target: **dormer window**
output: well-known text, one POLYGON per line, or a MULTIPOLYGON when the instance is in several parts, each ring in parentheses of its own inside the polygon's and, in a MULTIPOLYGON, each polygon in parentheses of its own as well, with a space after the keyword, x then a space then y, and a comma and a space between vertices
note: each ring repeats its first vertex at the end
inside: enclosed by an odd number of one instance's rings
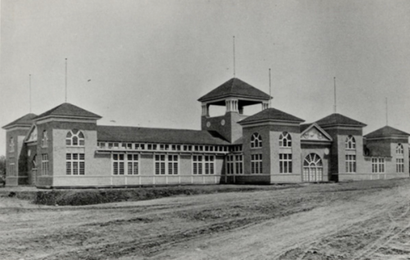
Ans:
POLYGON ((292 141, 291 136, 288 132, 284 132, 280 135, 279 140, 279 146, 282 147, 291 147, 292 145, 292 141))
POLYGON ((346 149, 356 149, 356 143, 355 139, 352 135, 348 135, 350 136, 346 137, 345 146, 346 149))
POLYGON ((41 146, 43 147, 47 147, 48 145, 48 139, 47 130, 44 130, 42 135, 41 146))
POLYGON ((258 133, 254 133, 251 138, 251 148, 261 148, 262 146, 262 138, 258 133))
POLYGON ((84 146, 84 134, 80 131, 76 129, 69 131, 66 136, 66 145, 69 146, 84 146))

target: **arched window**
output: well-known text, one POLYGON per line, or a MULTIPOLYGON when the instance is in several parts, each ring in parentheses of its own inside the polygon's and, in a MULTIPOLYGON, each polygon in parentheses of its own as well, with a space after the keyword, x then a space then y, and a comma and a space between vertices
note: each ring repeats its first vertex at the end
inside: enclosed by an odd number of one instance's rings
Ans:
POLYGON ((292 143, 291 135, 287 132, 284 132, 280 135, 279 140, 279 146, 282 147, 291 147, 292 143))
POLYGON ((69 131, 66 136, 66 145, 71 146, 84 146, 84 134, 80 131, 76 129, 69 131))
POLYGON ((315 182, 322 181, 323 179, 323 164, 322 160, 319 155, 315 153, 311 153, 305 157, 303 164, 303 181, 308 182, 315 182))
POLYGON ((254 133, 251 138, 251 148, 258 148, 262 147, 262 138, 258 133, 254 133))
POLYGON ((346 149, 356 149, 356 143, 355 139, 352 135, 348 135, 350 136, 346 137, 345 146, 346 149))
POLYGON ((14 152, 15 146, 14 137, 10 137, 9 144, 9 152, 14 152))
POLYGON ((47 130, 44 130, 43 133, 41 143, 42 147, 47 147, 48 143, 48 141, 47 130))
POLYGON ((404 149, 402 144, 399 143, 396 148, 396 154, 403 154, 404 153, 404 149))

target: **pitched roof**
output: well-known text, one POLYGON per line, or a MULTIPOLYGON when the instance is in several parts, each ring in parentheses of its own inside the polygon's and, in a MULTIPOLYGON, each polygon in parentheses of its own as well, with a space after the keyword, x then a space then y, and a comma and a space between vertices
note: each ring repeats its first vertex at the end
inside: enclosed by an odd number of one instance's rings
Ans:
POLYGON ((36 117, 36 119, 37 119, 49 116, 62 117, 73 117, 78 118, 78 117, 82 118, 99 119, 102 117, 98 115, 83 109, 77 106, 73 105, 69 103, 64 103, 43 113, 36 117))
POLYGON ((274 108, 267 108, 269 109, 265 109, 260 112, 248 117, 243 120, 240 121, 239 124, 248 124, 253 123, 270 121, 273 122, 286 122, 299 123, 304 122, 304 120, 284 112, 274 108))
POLYGON ((211 131, 176 129, 150 128, 119 126, 97 126, 97 139, 100 141, 123 142, 138 142, 157 143, 180 144, 201 144, 224 145, 229 143, 222 138, 217 132, 211 131))
POLYGON ((369 139, 370 138, 389 137, 406 137, 410 136, 410 134, 400 130, 394 128, 389 126, 385 126, 372 132, 364 136, 365 137, 369 139))
POLYGON ((207 94, 198 99, 198 101, 202 102, 215 100, 223 98, 231 97, 246 98, 261 100, 270 100, 271 98, 269 95, 252 86, 245 82, 237 78, 232 78, 207 94))
POLYGON ((345 116, 338 113, 334 113, 321 119, 315 122, 320 126, 322 127, 335 126, 349 126, 360 127, 364 127, 367 125, 365 124, 345 116))
POLYGON ((6 125, 1 128, 6 129, 11 127, 14 126, 30 127, 33 121, 33 119, 38 115, 33 114, 32 112, 21 117, 6 125))
POLYGON ((316 123, 312 123, 310 124, 305 124, 301 125, 301 140, 308 141, 333 141, 332 137, 323 129, 316 123), (313 134, 313 139, 309 134, 309 132, 313 134))

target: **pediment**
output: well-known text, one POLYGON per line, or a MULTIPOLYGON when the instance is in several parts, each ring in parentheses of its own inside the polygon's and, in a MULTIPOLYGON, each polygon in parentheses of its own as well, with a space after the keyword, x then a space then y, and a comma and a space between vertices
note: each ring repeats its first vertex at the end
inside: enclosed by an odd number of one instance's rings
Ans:
POLYGON ((321 128, 316 124, 312 124, 312 125, 305 129, 301 134, 301 140, 316 141, 324 141, 329 142, 333 141, 331 137, 321 128))
POLYGON ((37 131, 37 127, 36 126, 32 126, 26 139, 26 142, 33 142, 37 141, 38 135, 37 131))

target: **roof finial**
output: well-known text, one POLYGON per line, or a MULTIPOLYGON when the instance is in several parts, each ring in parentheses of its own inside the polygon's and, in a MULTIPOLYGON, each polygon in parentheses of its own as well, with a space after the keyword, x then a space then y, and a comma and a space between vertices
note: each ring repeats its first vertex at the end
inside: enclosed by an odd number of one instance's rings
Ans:
POLYGON ((273 106, 271 104, 272 99, 273 99, 272 95, 271 84, 271 68, 269 68, 269 97, 270 95, 269 103, 269 107, 273 106))
POLYGON ((337 105, 336 90, 336 77, 334 77, 334 113, 338 112, 337 111, 337 105))
POLYGON ((233 36, 233 77, 235 78, 236 73, 235 62, 235 36, 233 36))
POLYGON ((29 74, 29 111, 31 114, 32 110, 32 106, 31 95, 31 74, 29 74))
POLYGON ((65 58, 65 103, 67 103, 67 58, 65 58))
POLYGON ((386 126, 388 126, 388 99, 386 96, 385 100, 386 106, 386 126))

